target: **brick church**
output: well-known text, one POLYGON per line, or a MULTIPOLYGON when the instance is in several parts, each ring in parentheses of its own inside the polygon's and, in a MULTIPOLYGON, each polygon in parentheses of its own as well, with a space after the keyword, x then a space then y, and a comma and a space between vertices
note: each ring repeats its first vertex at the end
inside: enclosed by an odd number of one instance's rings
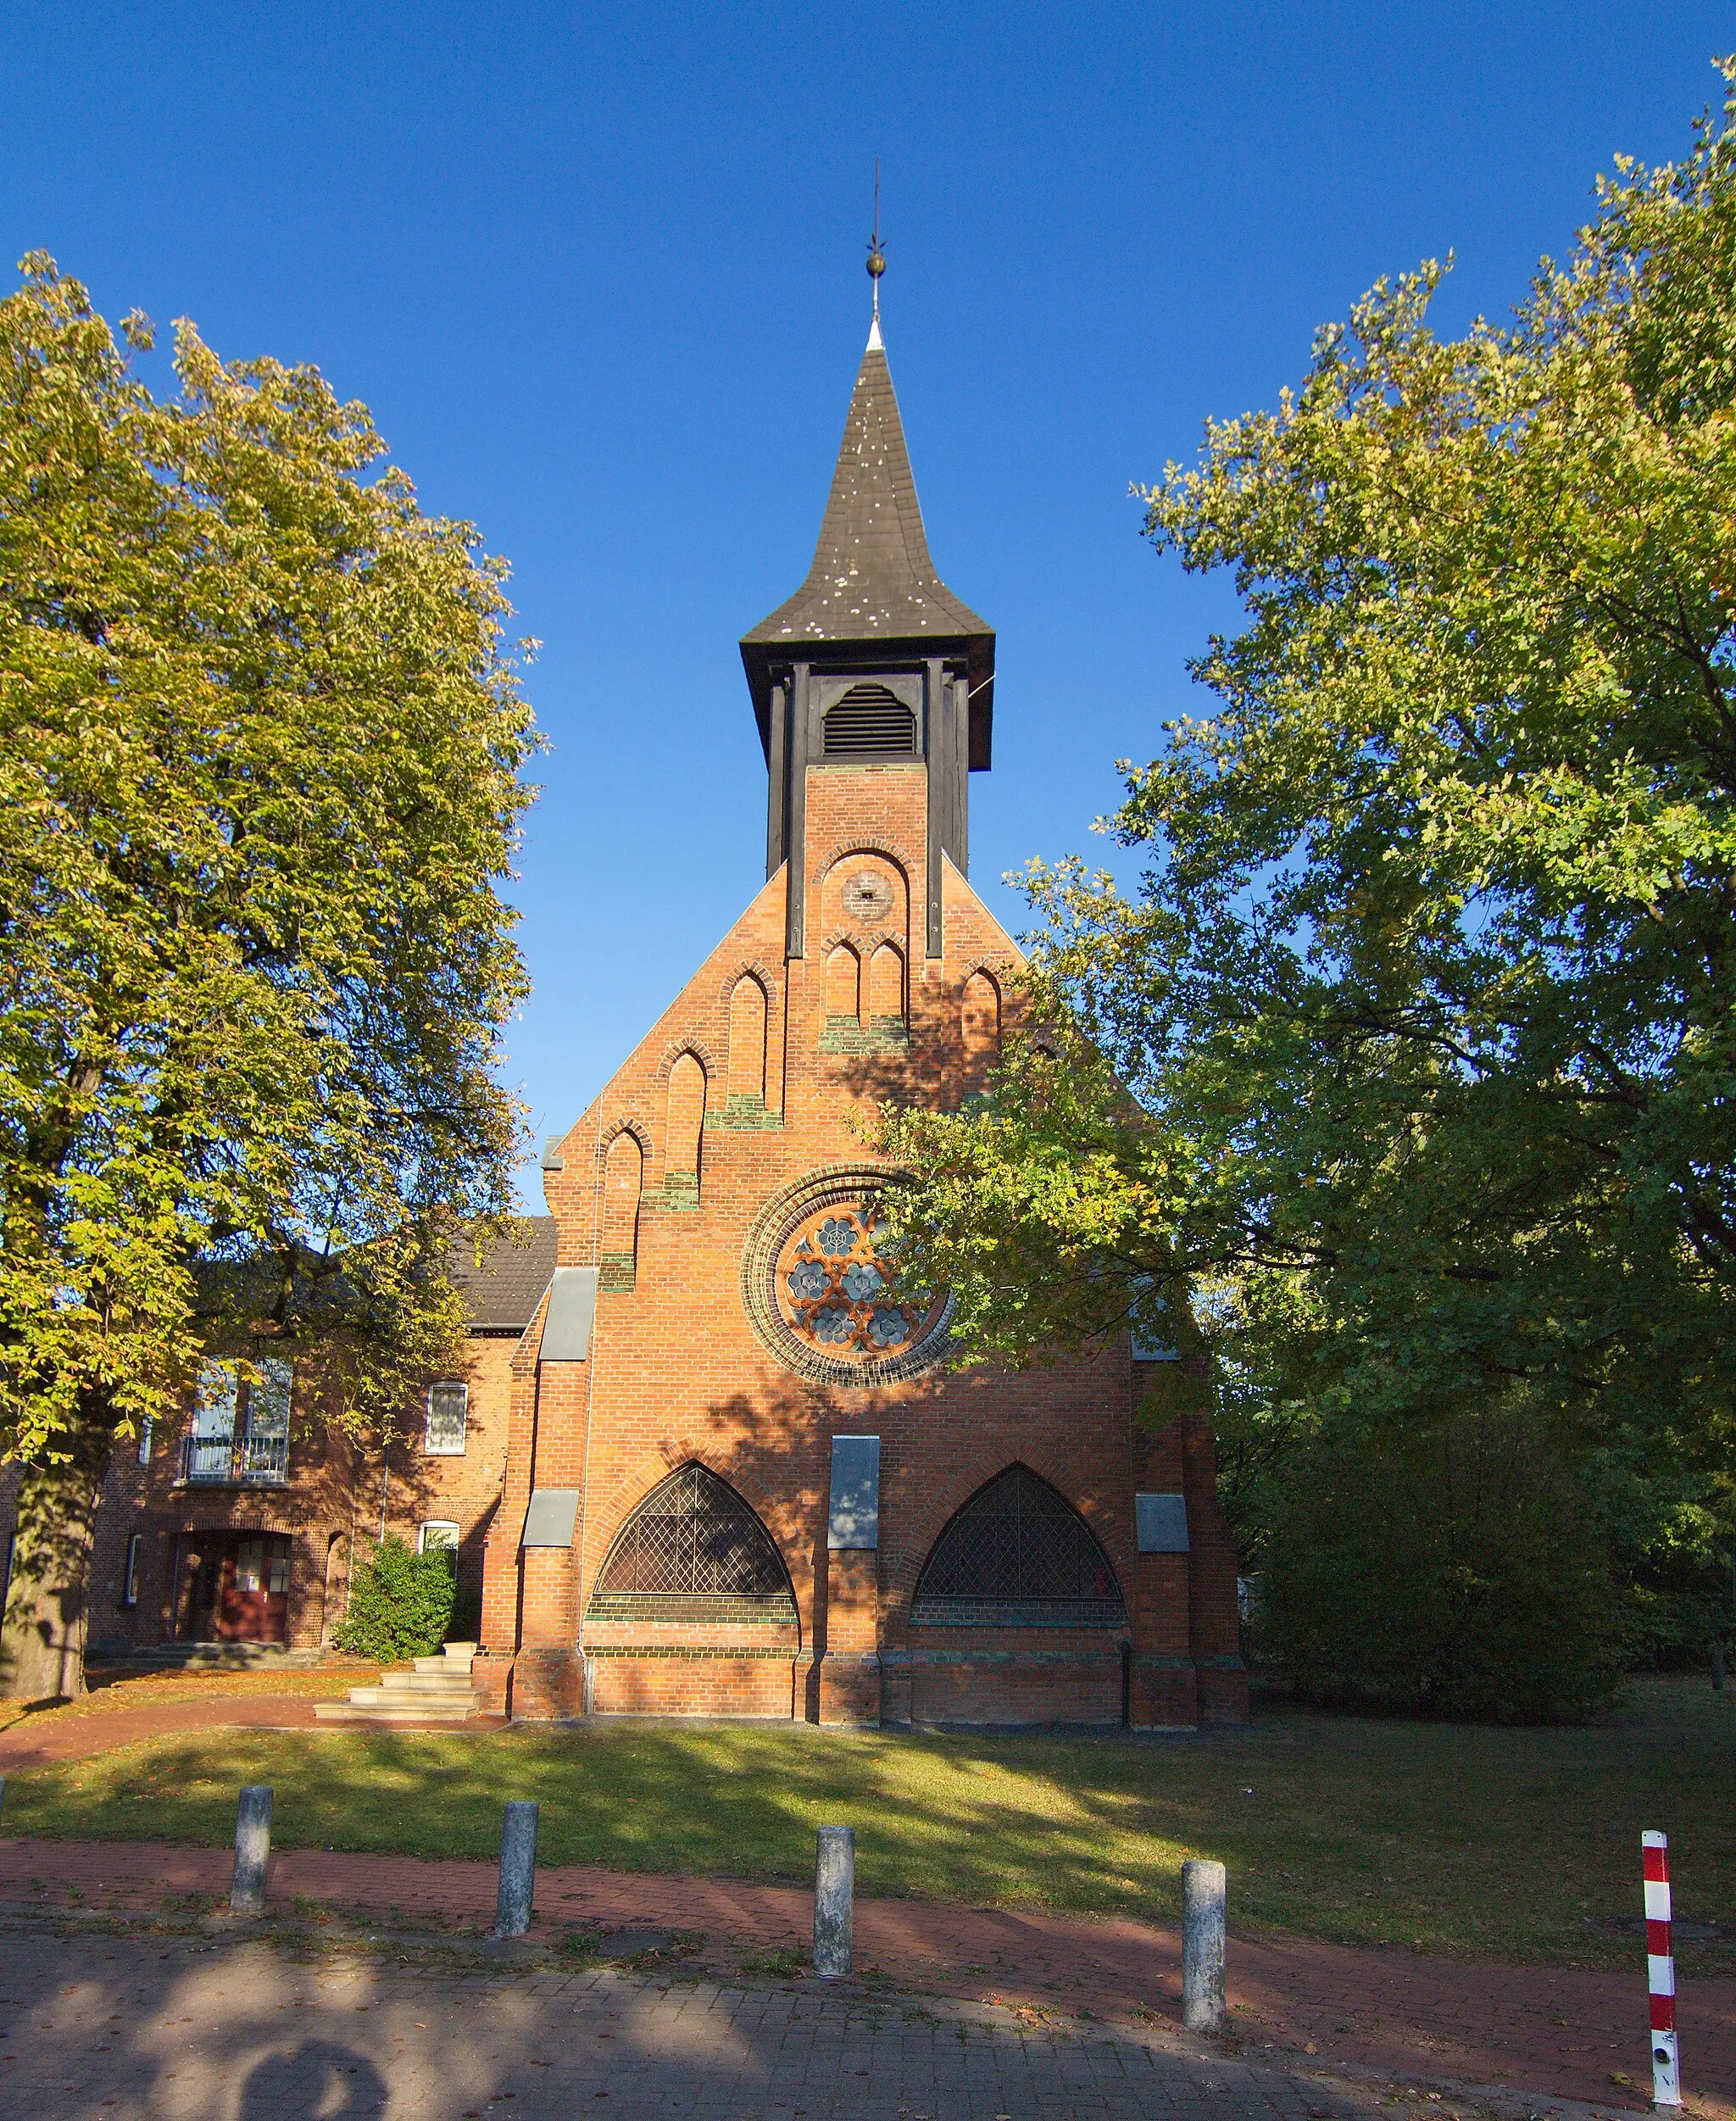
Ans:
MULTIPOLYGON (((930 558, 878 326, 861 363, 812 567, 799 590, 741 643, 768 776, 765 886, 591 1107, 544 1155, 546 1215, 457 1273, 469 1318, 465 1347, 382 1445, 342 1435, 323 1406, 318 1363, 267 1359, 249 1383, 223 1361, 209 1364, 178 1434, 144 1435, 109 1467, 92 1555, 88 1634, 98 1656, 320 1652, 347 1614, 352 1569, 385 1534, 454 1550, 465 1606, 481 1593, 479 1699, 523 1717, 680 1712, 863 1723, 1056 1721, 1166 1729, 1244 1714, 1232 1547, 1217 1508, 1205 1361, 1194 1348, 1118 1344, 1026 1373, 949 1367, 949 1306, 897 1290, 877 1249, 878 1205, 887 1177, 849 1122, 863 1100, 893 1096, 950 1108, 982 1087, 1017 1013, 1019 954, 968 884, 968 775, 990 767, 995 636, 938 578, 930 558)), ((0 1466, 0 1538, 10 1528, 10 1468, 0 1466)))
POLYGON ((949 1368, 949 1305, 893 1288, 877 1246, 879 1203, 887 1176, 849 1122, 861 1100, 894 1094, 950 1108, 979 1087, 1016 1021, 1018 952, 968 883, 968 776, 991 767, 995 635, 940 581, 931 559, 877 321, 858 374, 813 563, 804 584, 740 644, 768 776, 765 885, 587 1111, 545 1151, 543 1181, 556 1243, 552 1277, 511 1356, 503 1491, 486 1530, 481 1645, 473 1672, 483 1705, 528 1718, 647 1712, 802 1718, 841 1723, 1053 1721, 1168 1729, 1245 1714, 1232 1547, 1217 1507, 1205 1363, 1196 1351, 1116 1344, 1031 1372, 949 1368))

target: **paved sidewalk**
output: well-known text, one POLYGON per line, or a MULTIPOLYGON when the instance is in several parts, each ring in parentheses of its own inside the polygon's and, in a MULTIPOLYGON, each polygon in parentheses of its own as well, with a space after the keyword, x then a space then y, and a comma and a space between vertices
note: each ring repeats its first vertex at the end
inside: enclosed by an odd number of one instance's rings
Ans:
MULTIPOLYGON (((1487 2085, 1644 2111, 1650 2090, 1643 1960, 1632 1977, 1534 1967, 1514 1968, 1232 1935, 1229 1996, 1249 2052, 1291 2065, 1348 2063, 1408 2077, 1487 2085)), ((1076 2024, 1084 2013, 1116 2024, 1175 2026, 1180 2008, 1179 1938, 1174 1931, 1143 1924, 865 1897, 856 1906, 857 1970, 934 1995, 1005 2004, 1034 2024, 1076 2024)), ((538 1871, 535 1935, 552 1940, 574 1924, 704 1932, 706 1963, 732 1973, 744 1954, 808 1943, 812 1901, 802 1889, 720 1879, 620 1873, 574 1865, 538 1871)), ((47 1912, 75 1905, 152 1912, 191 1895, 226 1894, 231 1860, 228 1851, 150 1843, 60 1842, 0 1839, 0 1901, 47 1912)), ((481 1929, 492 1918, 495 1873, 489 1863, 281 1849, 273 1857, 270 1890, 275 1906, 319 1901, 430 1929, 481 1929)), ((1685 2081, 1701 2112, 1725 2121, 1736 2115, 1736 1980, 1688 1982, 1681 2002, 1685 2081)))
POLYGON ((63 2121, 553 2121, 577 2114, 699 2121, 1373 2121, 1376 2115, 1461 2114, 1457 2104, 1405 2100, 1378 2086, 1336 2086, 1237 2059, 1176 2052, 1124 2031, 1027 2029, 1002 2012, 621 1974, 612 1970, 459 1973, 342 1961, 297 1962, 261 1940, 196 1944, 181 1939, 63 1936, 38 1925, 0 1932, 0 2114, 63 2121))

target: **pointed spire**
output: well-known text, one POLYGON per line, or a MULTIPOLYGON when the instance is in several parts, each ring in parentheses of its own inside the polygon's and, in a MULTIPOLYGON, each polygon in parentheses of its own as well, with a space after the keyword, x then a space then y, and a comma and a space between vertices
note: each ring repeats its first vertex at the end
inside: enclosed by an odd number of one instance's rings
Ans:
POLYGON ((942 583, 930 556, 902 425, 876 318, 859 370, 813 562, 800 589, 744 637, 744 645, 776 646, 992 637, 992 628, 942 583))

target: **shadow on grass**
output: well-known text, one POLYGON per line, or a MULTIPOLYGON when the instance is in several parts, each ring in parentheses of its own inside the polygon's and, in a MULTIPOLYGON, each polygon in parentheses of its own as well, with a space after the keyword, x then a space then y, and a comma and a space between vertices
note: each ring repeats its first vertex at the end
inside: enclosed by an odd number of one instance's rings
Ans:
POLYGON ((803 1725, 601 1723, 562 1731, 270 1733, 238 1729, 188 1734, 18 1777, 8 1801, 13 1832, 228 1841, 241 1782, 273 1783, 279 1845, 492 1859, 507 1797, 540 1802, 542 1862, 802 1882, 811 1876, 814 1828, 837 1820, 857 1827, 859 1884, 867 1893, 1174 1920, 1182 1857, 1210 1853, 1231 1865, 1232 1922, 1358 1942, 1596 1964, 1628 1956, 1600 1923, 1630 1909, 1640 1829, 1666 1823, 1679 1851, 1678 1901, 1683 1915, 1728 1923, 1736 1903, 1736 1834, 1725 1794, 1736 1756, 1736 1702, 1666 1680, 1630 1690, 1631 1714, 1615 1729, 1519 1730, 1284 1713, 1208 1745, 1167 1747, 1110 1738, 832 1733, 803 1725))

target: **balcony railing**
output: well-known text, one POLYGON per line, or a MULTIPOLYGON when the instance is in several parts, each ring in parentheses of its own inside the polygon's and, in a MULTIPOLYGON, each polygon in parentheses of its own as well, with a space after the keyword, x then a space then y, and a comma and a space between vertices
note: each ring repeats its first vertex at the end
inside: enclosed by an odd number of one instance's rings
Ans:
POLYGON ((287 1483, 288 1439, 286 1435, 190 1435, 182 1439, 180 1479, 190 1484, 275 1485, 287 1483))

